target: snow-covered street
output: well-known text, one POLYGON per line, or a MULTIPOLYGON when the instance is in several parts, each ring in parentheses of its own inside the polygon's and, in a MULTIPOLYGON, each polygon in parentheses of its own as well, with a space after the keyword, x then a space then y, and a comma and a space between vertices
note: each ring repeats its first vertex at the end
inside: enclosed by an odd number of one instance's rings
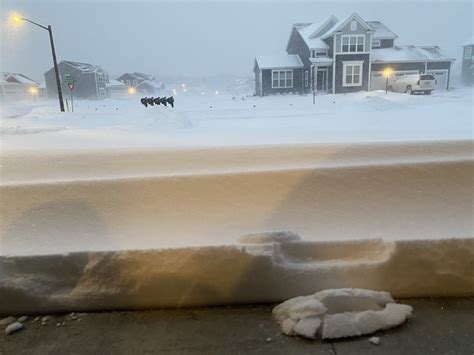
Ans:
POLYGON ((463 89, 435 92, 430 96, 393 93, 386 94, 382 91, 316 96, 316 105, 312 105, 312 95, 303 96, 295 95, 265 97, 235 96, 225 93, 203 95, 180 93, 176 96, 176 108, 157 106, 145 108, 140 102, 140 97, 127 100, 111 99, 92 101, 75 101, 75 113, 59 113, 56 101, 25 102, 21 104, 5 104, 1 111, 2 148, 6 150, 79 149, 104 148, 226 146, 313 143, 335 143, 473 139, 473 89, 463 89))

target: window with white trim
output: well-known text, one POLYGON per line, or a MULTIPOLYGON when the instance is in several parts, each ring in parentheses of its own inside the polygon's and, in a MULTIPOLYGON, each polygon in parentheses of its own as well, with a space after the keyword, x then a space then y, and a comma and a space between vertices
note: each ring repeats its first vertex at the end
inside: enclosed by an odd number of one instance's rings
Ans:
POLYGON ((342 38, 342 46, 341 51, 344 53, 351 53, 364 52, 365 36, 366 35, 343 35, 342 38))
POLYGON ((357 21, 353 20, 351 22, 350 29, 351 27, 351 31, 356 31, 357 29, 357 21))
POLYGON ((126 81, 126 85, 130 86, 131 83, 130 80, 127 79, 126 81))
POLYGON ((306 70, 304 75, 304 79, 305 87, 308 87, 309 81, 309 74, 307 70, 306 70))
POLYGON ((363 62, 347 62, 343 64, 343 83, 342 83, 344 87, 358 86, 362 86, 362 80, 363 62))
POLYGON ((272 70, 272 88, 292 88, 293 86, 293 70, 272 70))
POLYGON ((135 78, 133 81, 133 85, 135 88, 138 84, 138 82, 135 78))
POLYGON ((103 82, 104 80, 104 74, 102 73, 98 73, 97 76, 97 81, 99 82, 103 82))
POLYGON ((381 41, 379 40, 372 40, 372 48, 380 48, 381 45, 381 41))
POLYGON ((106 92, 105 88, 99 88, 99 97, 103 98, 106 97, 106 92))
POLYGON ((468 46, 465 47, 464 59, 471 59, 472 53, 472 47, 468 46))

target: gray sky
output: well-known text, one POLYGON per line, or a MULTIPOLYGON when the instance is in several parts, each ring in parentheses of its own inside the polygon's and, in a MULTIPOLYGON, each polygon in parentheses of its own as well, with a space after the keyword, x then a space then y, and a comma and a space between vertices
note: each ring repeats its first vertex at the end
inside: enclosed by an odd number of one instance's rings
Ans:
POLYGON ((197 1, 128 1, 24 0, 1 0, 0 9, 2 24, 0 51, 1 55, 0 71, 21 72, 43 82, 42 74, 51 67, 51 57, 47 32, 29 24, 14 29, 6 24, 10 11, 15 10, 22 15, 40 23, 53 26, 58 59, 81 61, 101 65, 113 76, 129 71, 140 71, 161 75, 207 76, 217 74, 251 74, 253 59, 256 55, 284 54, 292 23, 317 21, 333 14, 340 19, 355 11, 366 20, 380 20, 399 36, 396 44, 439 45, 447 54, 457 58, 461 57, 461 45, 473 36, 473 1, 409 1, 405 0, 353 1, 221 1, 217 2, 197 1))

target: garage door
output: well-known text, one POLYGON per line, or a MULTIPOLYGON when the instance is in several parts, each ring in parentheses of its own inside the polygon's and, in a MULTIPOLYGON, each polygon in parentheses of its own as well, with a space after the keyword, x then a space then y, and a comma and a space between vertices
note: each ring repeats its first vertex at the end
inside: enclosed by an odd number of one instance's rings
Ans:
POLYGON ((448 70, 427 70, 426 74, 430 74, 434 76, 436 80, 436 90, 446 90, 447 88, 448 70))
MULTIPOLYGON (((385 90, 386 83, 386 79, 384 76, 382 71, 373 71, 371 75, 371 90, 385 90)), ((417 70, 408 70, 404 71, 394 71, 392 76, 389 80, 389 85, 394 79, 405 75, 417 74, 420 72, 417 70)))

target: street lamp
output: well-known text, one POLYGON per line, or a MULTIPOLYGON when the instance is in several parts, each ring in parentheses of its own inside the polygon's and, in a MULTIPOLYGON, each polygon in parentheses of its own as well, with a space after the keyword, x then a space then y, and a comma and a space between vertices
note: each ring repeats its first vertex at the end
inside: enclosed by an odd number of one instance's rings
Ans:
POLYGON ((61 112, 65 112, 62 92, 59 76, 59 72, 57 64, 56 56, 53 38, 52 29, 50 24, 47 27, 30 20, 24 17, 17 15, 12 15, 11 20, 14 24, 19 25, 24 21, 28 22, 48 31, 50 40, 51 48, 56 79, 59 103, 61 112))
POLYGON ((389 78, 392 74, 392 69, 390 68, 386 68, 383 73, 386 79, 386 93, 387 95, 388 87, 388 80, 389 78))

